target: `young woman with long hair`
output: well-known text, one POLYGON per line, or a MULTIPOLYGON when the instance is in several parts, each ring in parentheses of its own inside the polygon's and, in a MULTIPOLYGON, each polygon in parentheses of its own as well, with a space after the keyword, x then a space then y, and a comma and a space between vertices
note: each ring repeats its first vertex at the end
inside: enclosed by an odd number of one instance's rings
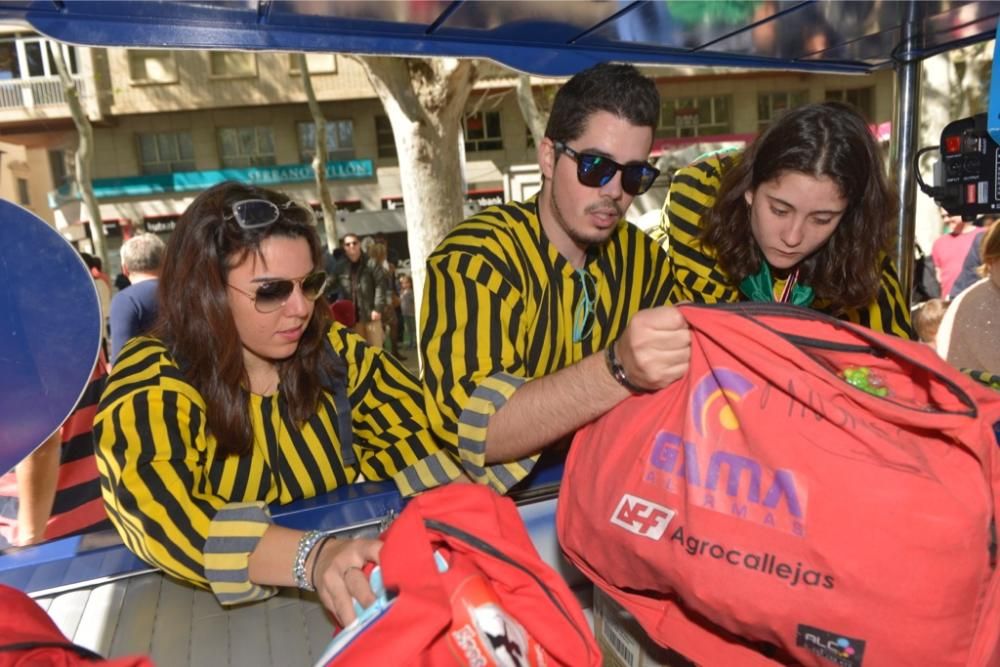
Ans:
POLYGON ((896 199, 885 177, 880 150, 864 118, 849 106, 831 101, 790 110, 760 134, 744 151, 708 155, 675 173, 665 209, 670 263, 675 282, 670 300, 699 302, 774 301, 806 306, 898 336, 914 338, 907 305, 890 253, 895 236, 896 199))
POLYGON ((105 507, 127 546, 145 561, 178 578, 213 590, 221 604, 233 604, 265 598, 281 585, 317 590, 321 600, 344 624, 354 618, 351 596, 368 605, 374 600, 361 566, 378 559, 379 541, 367 539, 334 539, 322 532, 293 530, 272 524, 267 506, 312 497, 358 480, 393 480, 405 495, 460 476, 457 464, 435 444, 428 431, 420 385, 397 361, 327 317, 320 245, 310 212, 277 192, 230 182, 203 191, 183 213, 168 245, 159 283, 159 319, 150 335, 133 339, 123 347, 103 394, 94 426, 105 507))

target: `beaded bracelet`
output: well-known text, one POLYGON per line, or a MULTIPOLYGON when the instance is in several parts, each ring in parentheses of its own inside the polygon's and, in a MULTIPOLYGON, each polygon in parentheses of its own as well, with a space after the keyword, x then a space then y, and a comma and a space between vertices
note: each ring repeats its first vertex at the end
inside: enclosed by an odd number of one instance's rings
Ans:
POLYGON ((312 565, 310 569, 309 582, 315 591, 315 574, 318 561, 322 551, 333 537, 330 533, 325 535, 314 549, 316 553, 315 554, 312 565))
POLYGON ((306 533, 299 540, 293 567, 293 575, 296 585, 300 589, 314 592, 315 588, 306 576, 305 564, 308 557, 318 543, 330 534, 324 531, 314 530, 306 533))
POLYGON ((624 368, 616 356, 615 347, 617 339, 606 348, 606 360, 608 369, 613 378, 621 385, 633 394, 640 394, 649 393, 649 390, 638 387, 629 381, 624 368))

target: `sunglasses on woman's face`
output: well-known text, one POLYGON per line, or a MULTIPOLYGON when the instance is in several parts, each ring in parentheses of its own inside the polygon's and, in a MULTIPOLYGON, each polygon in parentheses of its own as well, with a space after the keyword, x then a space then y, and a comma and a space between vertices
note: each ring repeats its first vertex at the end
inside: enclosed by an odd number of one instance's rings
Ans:
POLYGON ((243 294, 252 300, 257 311, 261 313, 268 313, 273 312, 284 306, 293 293, 296 284, 298 284, 304 297, 310 301, 315 301, 322 293, 327 280, 327 274, 323 271, 316 271, 302 278, 270 280, 259 283, 254 292, 249 292, 229 284, 230 287, 243 294))
POLYGON ((601 187, 607 184, 620 169, 622 173, 622 189, 627 193, 634 196, 640 195, 649 190, 655 180, 661 172, 646 162, 634 162, 622 165, 605 156, 589 153, 581 153, 574 150, 561 141, 556 141, 552 143, 556 150, 563 153, 577 162, 577 173, 578 181, 583 185, 590 187, 601 187))
POLYGON ((291 200, 280 206, 271 201, 264 199, 248 199, 235 202, 231 207, 231 214, 226 214, 225 219, 235 219, 242 229, 254 229, 269 226, 278 220, 284 211, 300 208, 295 202, 291 200))

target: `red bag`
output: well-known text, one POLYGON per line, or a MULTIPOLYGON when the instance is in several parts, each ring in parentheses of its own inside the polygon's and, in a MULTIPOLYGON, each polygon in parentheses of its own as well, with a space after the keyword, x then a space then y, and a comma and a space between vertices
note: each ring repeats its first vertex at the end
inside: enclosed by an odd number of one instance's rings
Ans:
POLYGON ((693 335, 690 373, 659 393, 630 398, 577 434, 569 455, 557 512, 559 541, 572 562, 636 617, 652 638, 702 665, 745 666, 793 663, 826 667, 1000 665, 1000 579, 995 568, 994 518, 998 510, 1000 393, 986 389, 949 367, 928 346, 883 335, 805 309, 761 304, 681 307, 693 335))
POLYGON ((357 320, 354 302, 348 299, 338 299, 330 304, 330 314, 333 319, 346 327, 350 328, 355 326, 357 320))
POLYGON ((34 666, 59 667, 69 667, 79 665, 99 665, 103 667, 152 667, 152 662, 148 658, 137 656, 105 660, 89 649, 73 644, 65 637, 52 620, 38 604, 22 591, 0 584, 0 667, 30 667, 34 666))
POLYGON ((601 665, 601 655, 579 603, 562 578, 540 558, 531 541, 514 503, 486 487, 467 484, 453 484, 426 492, 411 501, 385 534, 380 559, 384 585, 396 598, 383 614, 347 645, 328 665, 443 665, 584 667, 601 665), (448 563, 447 572, 438 572, 433 553, 436 549, 448 563))

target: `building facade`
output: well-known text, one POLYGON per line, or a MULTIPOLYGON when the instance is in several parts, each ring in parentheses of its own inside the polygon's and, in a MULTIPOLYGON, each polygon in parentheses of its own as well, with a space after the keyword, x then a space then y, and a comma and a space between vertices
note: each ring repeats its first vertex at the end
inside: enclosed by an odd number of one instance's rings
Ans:
MULTIPOLYGON (((315 131, 296 57, 284 53, 62 47, 94 129, 93 183, 114 263, 121 239, 139 230, 168 235, 177 217, 200 190, 224 179, 243 180, 282 190, 294 198, 318 205, 311 166, 315 131)), ((649 70, 657 80, 663 101, 654 156, 666 173, 708 148, 743 144, 781 111, 813 100, 842 99, 856 104, 876 126, 888 123, 892 110, 892 72, 861 77, 779 72, 679 74, 677 70, 649 70)), ((77 136, 51 57, 51 45, 35 34, 10 30, 0 37, 0 195, 30 208, 84 250, 90 245, 86 215, 72 181, 72 158, 77 136)), ((362 233, 406 231, 397 209, 402 205, 399 168, 390 124, 360 64, 349 56, 310 53, 307 57, 313 85, 327 121, 328 177, 331 194, 343 214, 341 229, 362 233)), ((516 102, 516 75, 498 66, 484 65, 469 101, 464 126, 465 165, 463 178, 472 206, 502 201, 511 173, 524 174, 535 162, 534 143, 516 102)), ((668 175, 635 204, 632 216, 658 211, 668 188, 668 175)), ((562 80, 532 78, 543 104, 562 80)))

